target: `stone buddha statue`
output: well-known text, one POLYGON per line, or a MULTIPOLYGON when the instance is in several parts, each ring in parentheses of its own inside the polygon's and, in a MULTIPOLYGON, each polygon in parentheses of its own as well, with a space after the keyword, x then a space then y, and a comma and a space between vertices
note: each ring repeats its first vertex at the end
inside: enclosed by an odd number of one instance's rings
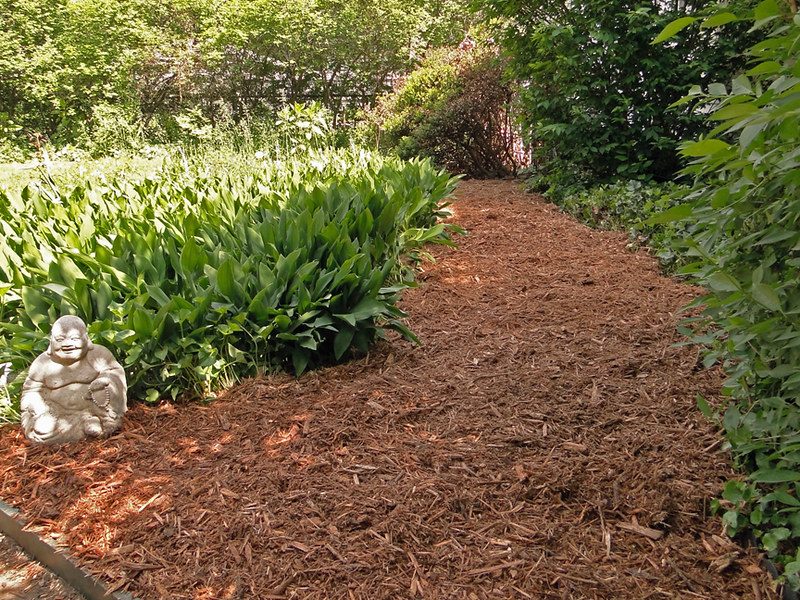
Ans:
POLYGON ((21 394, 21 422, 25 436, 36 443, 56 444, 77 441, 86 437, 97 437, 110 434, 119 428, 127 408, 127 386, 124 370, 107 348, 92 343, 88 337, 86 326, 79 317, 65 316, 57 320, 52 328, 48 350, 35 359, 31 366, 21 394))

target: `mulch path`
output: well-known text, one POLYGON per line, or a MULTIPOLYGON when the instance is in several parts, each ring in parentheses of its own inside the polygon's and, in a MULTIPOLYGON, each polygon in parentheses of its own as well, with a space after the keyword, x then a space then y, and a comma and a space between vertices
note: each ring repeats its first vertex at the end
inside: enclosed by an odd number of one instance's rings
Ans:
POLYGON ((22 507, 39 529, 60 538, 90 571, 142 598, 301 598, 305 599, 486 598, 769 598, 771 582, 758 566, 758 558, 723 538, 719 519, 708 516, 710 502, 731 472, 719 435, 694 407, 698 392, 713 400, 720 384, 719 374, 699 369, 697 349, 675 346, 677 312, 698 290, 660 275, 655 258, 627 250, 625 234, 591 231, 508 181, 462 183, 455 206, 457 222, 470 230, 457 249, 436 249, 438 263, 424 267, 419 288, 408 292, 403 303, 423 347, 392 338, 358 361, 294 378, 282 376, 245 381, 210 406, 133 406, 122 432, 108 440, 58 449, 30 447, 15 428, 0 430, 0 497, 22 507))

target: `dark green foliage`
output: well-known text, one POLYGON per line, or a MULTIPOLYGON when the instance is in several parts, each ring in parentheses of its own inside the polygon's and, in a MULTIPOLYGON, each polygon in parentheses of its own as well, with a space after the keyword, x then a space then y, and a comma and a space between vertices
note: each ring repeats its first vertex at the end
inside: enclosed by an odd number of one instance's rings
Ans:
POLYGON ((675 151, 678 141, 701 132, 703 119, 685 108, 668 111, 669 105, 681 97, 692 83, 708 81, 709 77, 724 78, 743 63, 735 58, 743 42, 733 36, 720 38, 703 29, 682 34, 681 44, 669 51, 650 43, 665 24, 682 15, 693 14, 711 2, 664 2, 636 0, 586 0, 567 4, 553 0, 484 0, 478 3, 497 21, 503 45, 511 59, 511 73, 519 83, 522 124, 525 135, 535 149, 535 167, 532 172, 534 188, 544 191, 552 187, 576 187, 616 180, 642 179, 669 180, 680 166, 675 151))
POLYGON ((0 193, 0 310, 0 363, 10 362, 17 373, 45 348, 50 325, 61 314, 77 314, 87 321, 92 338, 113 350, 127 369, 132 396, 154 400, 165 395, 206 395, 239 377, 282 368, 301 373, 308 368, 346 357, 351 347, 362 351, 389 326, 414 339, 399 319, 404 315, 395 305, 399 292, 408 286, 411 276, 402 259, 426 242, 450 243, 446 227, 436 221, 456 181, 425 162, 373 162, 362 168, 329 169, 327 177, 285 169, 208 177, 169 175, 142 181, 91 182, 67 192, 46 186, 26 187, 21 194, 0 193))
POLYGON ((477 47, 433 52, 394 92, 381 99, 376 110, 367 117, 382 147, 394 149, 401 157, 426 156, 453 172, 459 172, 475 177, 500 177, 516 173, 518 166, 514 150, 515 138, 511 114, 513 96, 512 88, 503 78, 505 62, 497 56, 495 48, 477 47))
MULTIPOLYGON (((707 136, 684 146, 683 153, 691 162, 684 172, 695 184, 685 199, 691 236, 686 250, 694 263, 684 270, 710 291, 699 304, 704 308, 700 317, 687 323, 692 340, 709 348, 705 364, 722 364, 728 376, 725 387, 733 401, 716 417, 726 432, 736 464, 748 473, 748 481, 728 483, 719 505, 726 510, 723 519, 731 534, 752 530, 772 558, 785 565, 785 573, 793 587, 800 587, 800 416, 800 155, 800 69, 797 62, 800 39, 800 20, 794 3, 765 0, 743 20, 765 39, 748 48, 749 68, 745 75, 693 89, 685 101, 699 101, 715 128, 707 136)), ((737 17, 730 13, 722 13, 714 23, 737 17)), ((701 408, 710 416, 714 411, 701 400, 701 408)), ((722 36, 735 35, 723 29, 722 36)))

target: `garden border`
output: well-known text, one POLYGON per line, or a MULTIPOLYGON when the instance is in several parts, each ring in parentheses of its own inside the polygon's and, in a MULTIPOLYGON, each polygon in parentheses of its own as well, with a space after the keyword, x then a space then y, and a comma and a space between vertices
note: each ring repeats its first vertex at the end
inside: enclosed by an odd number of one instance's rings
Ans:
POLYGON ((20 510, 0 499, 0 532, 14 541, 31 557, 64 581, 77 592, 89 600, 136 600, 128 593, 109 593, 105 586, 89 574, 84 571, 65 553, 58 549, 35 533, 24 529, 25 520, 20 510))

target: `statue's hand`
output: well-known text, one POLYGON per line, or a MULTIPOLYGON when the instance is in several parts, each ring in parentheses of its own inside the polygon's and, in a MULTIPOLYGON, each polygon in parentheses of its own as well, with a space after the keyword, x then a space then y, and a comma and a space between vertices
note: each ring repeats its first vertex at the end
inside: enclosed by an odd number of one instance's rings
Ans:
POLYGON ((99 391, 111 385, 111 381, 106 377, 101 376, 95 379, 90 385, 90 391, 93 392, 99 391))

